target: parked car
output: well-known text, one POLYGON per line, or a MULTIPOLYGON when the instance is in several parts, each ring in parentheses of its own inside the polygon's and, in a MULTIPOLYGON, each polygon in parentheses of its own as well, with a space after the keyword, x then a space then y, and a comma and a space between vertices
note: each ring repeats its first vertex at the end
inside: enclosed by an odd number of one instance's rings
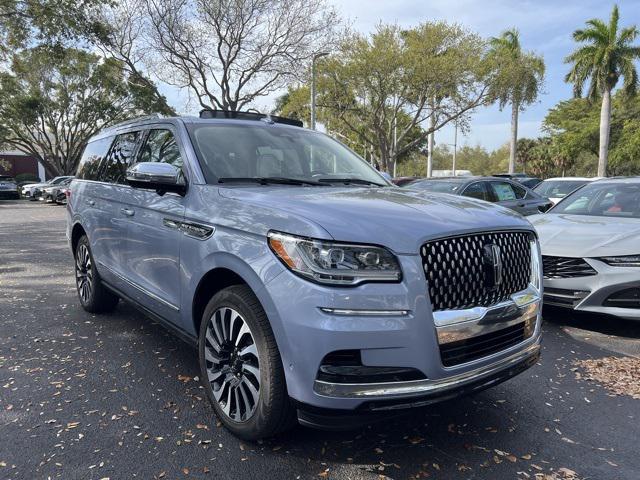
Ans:
POLYGON ((32 183, 23 185, 21 190, 23 197, 28 198, 31 200, 37 200, 41 195, 43 189, 52 186, 56 185, 71 177, 69 176, 59 176, 53 178, 46 182, 38 183, 32 183))
POLYGON ((70 176, 54 185, 49 186, 42 189, 38 200, 43 201, 47 203, 58 203, 57 201, 60 197, 64 197, 64 194, 61 194, 61 190, 69 186, 71 181, 76 177, 70 176))
POLYGON ((532 189, 540 183, 542 179, 536 177, 532 177, 524 173, 499 173, 497 174, 493 174, 492 176, 500 178, 508 178, 512 180, 516 181, 520 183, 528 188, 532 189))
POLYGON ((19 199, 19 193, 16 181, 13 177, 5 175, 0 175, 0 199, 19 199))
POLYGON ((544 300, 546 304, 577 310, 610 314, 627 319, 640 320, 640 177, 597 180, 587 184, 565 197, 545 215, 529 217, 539 234, 544 261, 544 300))
POLYGON ((548 198, 554 205, 567 195, 585 184, 598 179, 599 178, 573 177, 556 177, 547 179, 538 184, 533 190, 540 195, 548 198))
POLYGON ((61 205, 66 205, 68 202, 68 198, 70 194, 70 187, 68 186, 60 189, 57 196, 55 200, 55 203, 61 205))
POLYGON ((523 215, 531 215, 545 211, 553 205, 549 200, 540 196, 531 190, 509 179, 492 177, 451 177, 447 178, 437 178, 421 179, 405 184, 403 188, 453 194, 482 200, 498 204, 511 209, 523 215))
POLYGON ((202 386, 221 422, 240 438, 253 439, 274 435, 297 421, 308 426, 342 428, 494 385, 534 365, 539 354, 541 285, 540 258, 535 231, 528 221, 506 210, 474 199, 405 191, 391 185, 367 163, 342 144, 320 132, 303 129, 299 121, 257 114, 204 110, 199 118, 148 118, 112 127, 89 140, 69 196, 67 233, 74 256, 78 299, 85 310, 95 313, 112 311, 123 297, 198 348, 202 386))
POLYGON ((420 177, 412 176, 408 176, 406 177, 396 177, 392 179, 392 183, 400 187, 415 180, 419 178, 420 177))

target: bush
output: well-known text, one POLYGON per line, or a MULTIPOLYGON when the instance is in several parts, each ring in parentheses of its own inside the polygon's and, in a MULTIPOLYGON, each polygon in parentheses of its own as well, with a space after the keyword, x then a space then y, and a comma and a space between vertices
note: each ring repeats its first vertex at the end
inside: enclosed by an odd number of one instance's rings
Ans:
POLYGON ((40 178, 36 175, 29 173, 24 173, 16 175, 15 179, 17 183, 30 182, 36 183, 37 182, 41 182, 40 178))

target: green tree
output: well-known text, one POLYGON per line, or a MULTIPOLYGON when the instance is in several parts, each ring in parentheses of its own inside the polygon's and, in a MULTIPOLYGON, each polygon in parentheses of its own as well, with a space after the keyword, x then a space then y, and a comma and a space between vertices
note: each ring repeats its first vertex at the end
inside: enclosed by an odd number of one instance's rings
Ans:
POLYGON ((129 83, 120 63, 112 59, 102 59, 83 50, 37 47, 13 55, 11 71, 0 73, 0 145, 22 151, 39 159, 51 176, 74 173, 87 140, 106 126, 153 110, 152 95, 129 83))
POLYGON ((510 149, 508 171, 514 174, 517 155, 517 138, 519 113, 527 106, 535 102, 541 90, 544 81, 545 67, 543 58, 531 52, 524 51, 520 43, 519 32, 515 29, 504 31, 500 37, 494 37, 490 39, 490 55, 499 67, 493 83, 493 88, 501 109, 507 105, 511 105, 511 124, 510 149))
POLYGON ((94 20, 94 16, 99 6, 110 2, 106 0, 0 0, 0 59, 15 49, 23 47, 28 43, 39 42, 51 44, 61 43, 67 40, 89 35, 99 27, 99 23, 94 20))
MULTIPOLYGON (((549 111, 543 122, 543 130, 551 136, 554 142, 564 155, 575 159, 574 173, 585 175, 595 175, 597 170, 597 161, 599 150, 599 127, 600 109, 599 105, 584 98, 577 98, 561 102, 549 111), (588 161, 592 161, 594 166, 588 165, 588 161)), ((638 134, 640 130, 640 95, 630 98, 621 90, 612 95, 611 108, 609 154, 608 173, 614 175, 637 175, 640 171, 640 154, 638 134)))
MULTIPOLYGON (((350 34, 341 41, 338 53, 318 63, 318 119, 332 132, 337 132, 350 139, 363 150, 372 149, 381 169, 392 173, 395 164, 423 147, 429 133, 453 121, 458 121, 464 127, 465 115, 474 109, 491 101, 489 85, 492 73, 485 55, 486 45, 480 37, 458 26, 442 22, 428 22, 406 31, 395 25, 379 25, 373 35, 350 34), (425 129, 421 125, 431 117, 435 118, 433 125, 425 129)), ((295 111, 302 111, 299 104, 295 111)))
POLYGON ((590 81, 587 96, 591 101, 601 97, 598 163, 598 176, 606 176, 610 136, 611 106, 611 95, 619 80, 624 79, 623 87, 625 94, 634 95, 638 84, 638 76, 634 61, 640 58, 640 47, 632 44, 638 35, 637 26, 619 28, 619 11, 617 5, 613 8, 608 24, 599 19, 592 19, 586 22, 586 28, 576 30, 573 34, 574 41, 584 44, 566 58, 564 62, 572 64, 571 69, 564 80, 573 84, 575 97, 581 96, 586 82, 590 81))

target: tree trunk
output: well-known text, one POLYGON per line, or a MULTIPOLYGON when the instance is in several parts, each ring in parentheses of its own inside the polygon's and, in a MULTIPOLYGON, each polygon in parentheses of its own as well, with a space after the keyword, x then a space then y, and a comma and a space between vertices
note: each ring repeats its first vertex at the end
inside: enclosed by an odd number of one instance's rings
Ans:
POLYGON ((511 128, 510 148, 509 165, 508 172, 511 174, 515 173, 516 152, 517 148, 518 115, 519 111, 517 103, 512 103, 511 128))
POLYGON ((598 172, 597 175, 604 178, 607 174, 607 166, 609 142, 610 130, 611 108, 611 91, 607 88, 602 96, 602 100, 600 120, 599 147, 598 172))

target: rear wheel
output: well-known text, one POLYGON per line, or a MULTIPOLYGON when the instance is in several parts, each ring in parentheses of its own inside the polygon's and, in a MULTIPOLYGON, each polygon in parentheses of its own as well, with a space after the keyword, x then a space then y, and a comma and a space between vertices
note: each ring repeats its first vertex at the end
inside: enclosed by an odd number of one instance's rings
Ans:
POLYGON ((202 318, 199 339, 199 352, 202 382, 208 397, 222 423, 237 436, 246 440, 254 440, 275 435, 289 427, 295 422, 294 412, 289 400, 280 355, 268 319, 258 300, 249 287, 240 285, 226 288, 215 295, 208 304, 202 318))
POLYGON ((93 257, 90 249, 89 240, 84 234, 79 240, 76 247, 75 256, 75 273, 77 290, 79 299, 82 306, 86 311, 93 313, 111 312, 116 306, 119 300, 117 296, 105 288, 97 271, 93 257))

